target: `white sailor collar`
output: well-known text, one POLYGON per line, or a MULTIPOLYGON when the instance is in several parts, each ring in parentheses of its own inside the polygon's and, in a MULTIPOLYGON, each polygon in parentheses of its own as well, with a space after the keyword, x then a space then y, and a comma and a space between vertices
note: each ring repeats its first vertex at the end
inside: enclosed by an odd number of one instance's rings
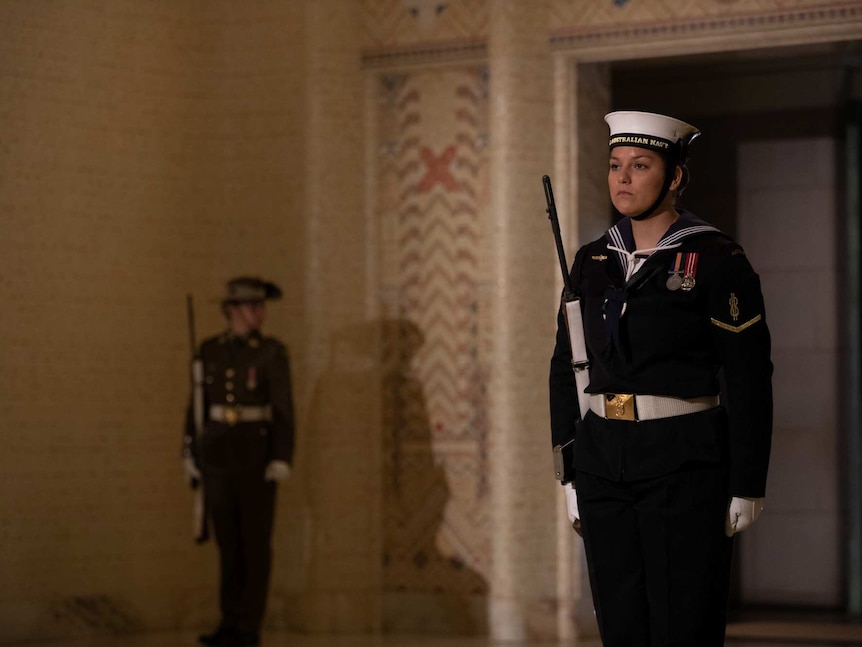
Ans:
MULTIPOLYGON (((709 232, 719 232, 720 230, 700 219, 690 212, 680 209, 680 216, 669 228, 659 241, 656 247, 650 250, 644 250, 646 256, 653 252, 676 247, 686 238, 696 235, 709 232)), ((605 237, 608 242, 608 247, 614 252, 621 266, 624 270, 630 266, 630 256, 639 251, 635 247, 631 218, 624 218, 606 232, 605 237), (626 250, 628 255, 622 251, 626 250)))

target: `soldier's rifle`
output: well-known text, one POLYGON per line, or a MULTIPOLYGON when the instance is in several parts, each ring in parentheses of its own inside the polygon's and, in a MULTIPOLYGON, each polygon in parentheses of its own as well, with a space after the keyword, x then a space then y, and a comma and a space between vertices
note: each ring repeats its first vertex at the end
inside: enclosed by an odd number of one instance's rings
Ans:
MULTIPOLYGON (((589 397, 585 390, 589 384, 589 362, 586 349, 580 300, 572 285, 569 269, 566 259, 550 177, 545 174, 542 179, 547 205, 547 213, 551 224, 563 279, 562 306, 572 353, 572 367, 575 379, 580 415, 582 419, 589 407, 589 397)), ((573 447, 575 432, 573 428, 569 437, 563 442, 553 447, 555 476, 564 484, 573 481, 572 469, 573 447)))
MULTIPOLYGON (((195 333, 194 310, 192 295, 187 294, 187 308, 191 354, 192 408, 195 436, 194 442, 196 450, 192 457, 199 472, 201 468, 197 458, 201 451, 204 429, 204 375, 203 362, 198 352, 195 333)), ((206 509, 205 489, 202 481, 193 479, 194 498, 193 511, 195 540, 199 543, 205 542, 209 537, 206 509)))

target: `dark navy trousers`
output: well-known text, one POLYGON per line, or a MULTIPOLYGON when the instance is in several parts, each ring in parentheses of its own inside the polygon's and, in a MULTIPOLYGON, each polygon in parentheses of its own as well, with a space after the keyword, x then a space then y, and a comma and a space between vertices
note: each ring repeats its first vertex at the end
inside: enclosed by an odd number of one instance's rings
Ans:
POLYGON ((724 643, 731 567, 732 540, 724 535, 724 522, 728 502, 726 469, 724 465, 698 465, 660 477, 631 482, 609 480, 582 472, 576 474, 576 485, 593 599, 604 647, 722 647, 724 643))

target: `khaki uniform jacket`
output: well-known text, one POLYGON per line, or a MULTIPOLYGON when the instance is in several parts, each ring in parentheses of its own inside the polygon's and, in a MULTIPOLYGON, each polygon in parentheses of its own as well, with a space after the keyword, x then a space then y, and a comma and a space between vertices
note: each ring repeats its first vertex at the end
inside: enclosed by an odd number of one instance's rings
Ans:
POLYGON ((196 440, 191 406, 187 416, 185 440, 186 452, 194 456, 197 464, 206 473, 262 471, 270 460, 281 460, 290 463, 293 458, 295 427, 289 359, 284 345, 276 339, 253 332, 247 336, 239 337, 227 333, 205 340, 199 349, 204 371, 204 430, 200 443, 196 440), (229 423, 210 419, 209 412, 212 405, 227 407, 271 407, 272 413, 271 420, 229 423))

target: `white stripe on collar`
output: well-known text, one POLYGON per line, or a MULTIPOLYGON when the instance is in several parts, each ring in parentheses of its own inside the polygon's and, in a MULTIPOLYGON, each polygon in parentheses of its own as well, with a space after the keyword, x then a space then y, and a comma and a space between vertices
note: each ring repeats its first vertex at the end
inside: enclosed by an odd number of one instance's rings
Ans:
POLYGON ((635 254, 651 254, 657 251, 663 251, 677 247, 685 238, 702 233, 721 231, 712 225, 694 225, 682 228, 671 233, 659 240, 658 245, 654 248, 628 252, 623 235, 616 224, 606 232, 613 242, 607 244, 607 248, 615 252, 622 268, 628 275, 631 270, 635 254))

